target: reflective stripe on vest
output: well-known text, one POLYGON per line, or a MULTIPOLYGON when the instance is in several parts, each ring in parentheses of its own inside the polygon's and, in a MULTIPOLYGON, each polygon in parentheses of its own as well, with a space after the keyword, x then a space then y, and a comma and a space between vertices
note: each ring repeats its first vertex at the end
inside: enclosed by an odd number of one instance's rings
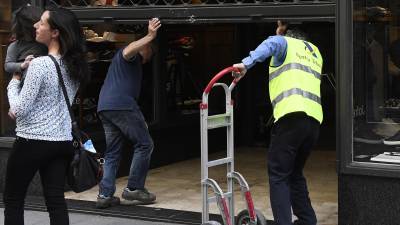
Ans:
POLYGON ((269 81, 273 80, 275 78, 284 72, 290 70, 294 69, 301 70, 305 72, 313 74, 316 78, 320 80, 321 78, 321 73, 318 72, 312 69, 311 67, 307 66, 297 63, 289 63, 291 64, 287 64, 281 67, 275 71, 269 74, 269 81))
POLYGON ((320 97, 310 92, 305 91, 298 88, 294 88, 283 92, 277 96, 274 100, 271 101, 273 107, 276 107, 274 106, 285 98, 295 94, 300 95, 311 100, 316 102, 321 105, 321 101, 320 97))
POLYGON ((286 57, 282 65, 274 67, 272 63, 276 61, 274 57, 271 61, 269 80, 269 94, 273 110, 275 121, 288 113, 297 112, 303 112, 319 121, 321 124, 323 117, 320 93, 321 74, 323 59, 317 47, 311 43, 306 42, 301 40, 287 37, 283 37, 287 40, 287 48, 286 57))

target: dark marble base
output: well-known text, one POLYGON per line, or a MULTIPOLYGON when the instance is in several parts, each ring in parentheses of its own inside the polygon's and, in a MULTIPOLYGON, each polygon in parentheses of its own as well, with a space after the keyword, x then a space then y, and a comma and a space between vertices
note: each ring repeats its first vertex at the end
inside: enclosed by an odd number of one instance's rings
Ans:
POLYGON ((400 179, 386 178, 367 176, 339 175, 339 205, 338 209, 339 225, 400 225, 400 179))
MULTIPOLYGON (((187 225, 197 225, 201 223, 201 213, 195 212, 177 210, 139 206, 127 206, 121 205, 115 206, 105 209, 96 209, 94 202, 75 200, 67 200, 68 210, 72 213, 79 213, 124 218, 141 220, 146 221, 156 221, 160 224, 169 223, 187 225)), ((36 196, 29 196, 26 198, 25 209, 28 210, 46 211, 43 198, 36 196)), ((222 219, 220 215, 216 214, 210 214, 210 220, 219 221, 222 225, 222 219)), ((275 225, 274 221, 267 220, 267 225, 275 225)), ((0 207, 4 206, 0 198, 0 207)))

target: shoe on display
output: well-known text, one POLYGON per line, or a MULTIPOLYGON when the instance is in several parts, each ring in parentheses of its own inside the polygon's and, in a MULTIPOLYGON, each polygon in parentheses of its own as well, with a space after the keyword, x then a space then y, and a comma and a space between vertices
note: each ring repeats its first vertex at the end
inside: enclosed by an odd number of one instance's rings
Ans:
POLYGON ((377 134, 386 138, 390 137, 397 133, 400 129, 400 124, 398 120, 394 120, 393 118, 384 118, 383 117, 382 122, 376 123, 373 129, 373 131, 377 134))
POLYGON ((156 199, 156 198, 155 194, 151 193, 146 189, 140 189, 130 190, 129 188, 125 188, 122 194, 122 198, 126 200, 132 201, 136 200, 141 202, 145 204, 153 203, 156 199))
POLYGON ((120 200, 119 198, 114 196, 108 197, 101 195, 100 195, 97 197, 96 208, 100 209, 104 209, 113 206, 118 205, 120 204, 120 200))
POLYGON ((373 133, 369 133, 371 134, 366 135, 368 134, 360 135, 354 134, 353 141, 354 139, 354 143, 355 142, 370 144, 382 144, 383 142, 383 137, 375 134, 373 133))
POLYGON ((372 127, 369 127, 364 125, 360 125, 356 127, 354 131, 354 135, 353 139, 355 143, 356 142, 368 144, 382 144, 383 142, 383 136, 377 134, 372 127))
POLYGON ((391 137, 384 139, 383 142, 385 145, 400 145, 400 131, 398 132, 394 135, 391 137))
POLYGON ((113 56, 114 58, 115 51, 109 50, 105 50, 99 53, 99 60, 103 60, 107 61, 108 60, 112 60, 113 56))

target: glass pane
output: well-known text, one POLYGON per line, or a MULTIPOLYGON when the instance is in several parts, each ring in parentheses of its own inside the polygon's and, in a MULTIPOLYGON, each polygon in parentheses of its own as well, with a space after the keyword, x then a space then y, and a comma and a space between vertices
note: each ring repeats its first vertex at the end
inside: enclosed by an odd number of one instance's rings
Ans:
MULTIPOLYGON (((165 118, 168 122, 176 124, 192 122, 198 124, 199 106, 201 102, 204 89, 213 76, 227 65, 231 65, 232 61, 234 40, 234 25, 230 24, 219 25, 168 25, 164 26, 165 35, 164 42, 161 48, 165 50, 162 74, 164 90, 160 90, 166 93, 161 97, 166 104, 165 118)), ((214 91, 210 94, 209 103, 209 111, 210 115, 225 112, 225 94, 222 88, 214 91)), ((230 82, 229 77, 221 79, 221 82, 230 82)))
POLYGON ((400 120, 400 26, 398 18, 400 11, 400 1, 378 0, 371 1, 365 0, 355 0, 353 7, 354 66, 353 75, 353 92, 354 122, 353 131, 354 137, 353 160, 356 161, 376 163, 391 163, 400 165, 400 120))
POLYGON ((56 3, 66 7, 104 7, 102 6, 111 7, 131 7, 146 6, 150 5, 156 7, 161 6, 161 7, 166 5, 169 6, 183 5, 187 6, 203 4, 211 5, 222 4, 240 4, 244 3, 249 4, 277 4, 282 3, 286 4, 290 3, 297 4, 307 4, 314 3, 312 4, 329 3, 335 3, 335 0, 54 0, 56 3))

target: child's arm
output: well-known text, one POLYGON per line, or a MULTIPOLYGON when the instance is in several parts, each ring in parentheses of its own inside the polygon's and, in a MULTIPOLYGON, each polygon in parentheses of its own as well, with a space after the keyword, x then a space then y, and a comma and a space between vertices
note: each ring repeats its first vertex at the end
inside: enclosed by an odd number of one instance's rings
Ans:
POLYGON ((28 55, 23 62, 18 62, 18 48, 16 44, 16 42, 14 42, 10 44, 7 50, 6 60, 5 61, 5 71, 12 74, 16 72, 18 73, 23 72, 23 70, 27 69, 31 61, 34 57, 33 55, 28 55))
POLYGON ((17 62, 17 49, 16 42, 12 42, 7 49, 7 53, 4 66, 5 67, 5 71, 12 74, 15 72, 20 72, 22 71, 21 66, 22 62, 17 62))

